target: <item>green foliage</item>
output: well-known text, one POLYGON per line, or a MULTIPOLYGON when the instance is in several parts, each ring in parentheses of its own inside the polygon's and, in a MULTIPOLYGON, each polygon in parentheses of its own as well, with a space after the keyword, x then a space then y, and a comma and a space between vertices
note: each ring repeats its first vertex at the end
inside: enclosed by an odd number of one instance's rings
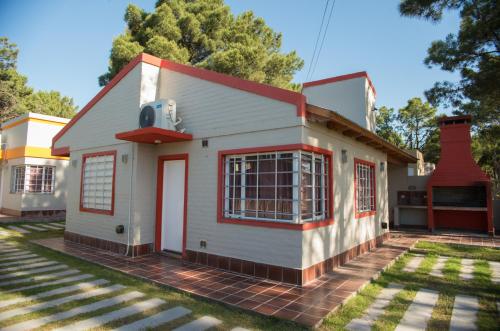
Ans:
POLYGON ((0 41, 0 123, 8 120, 28 112, 32 112, 68 118, 74 116, 77 107, 74 106, 72 98, 62 97, 59 92, 53 91, 48 92, 42 91, 34 92, 32 88, 27 85, 27 78, 17 72, 17 60, 18 50, 16 45, 9 42, 7 38, 1 36, 0 41))
POLYGON ((72 98, 61 96, 60 92, 54 91, 38 91, 28 96, 23 102, 23 105, 27 111, 37 113, 60 117, 68 118, 72 118, 76 114, 75 111, 76 107, 74 106, 72 98))
POLYGON ((108 72, 98 78, 100 85, 106 85, 119 71, 127 63, 140 53, 145 52, 161 58, 195 66, 266 84, 297 90, 300 86, 291 82, 295 72, 303 67, 303 62, 294 51, 287 53, 281 53, 282 35, 273 31, 262 18, 255 17, 251 11, 234 16, 223 0, 201 0, 197 1, 179 0, 163 0, 157 2, 154 12, 148 13, 132 4, 128 6, 124 17, 127 24, 127 31, 113 41, 108 72))
POLYGON ((417 149, 421 150, 429 135, 436 126, 436 122, 435 118, 436 114, 436 109, 427 102, 424 103, 420 98, 413 98, 408 101, 407 106, 399 110, 398 119, 401 124, 404 128, 402 134, 405 141, 405 144, 408 149, 417 149))
POLYGON ((384 106, 378 109, 376 120, 376 133, 381 137, 391 143, 399 147, 404 147, 404 143, 396 125, 397 117, 393 108, 388 108, 384 106))
POLYGON ((424 102, 419 98, 413 98, 408 101, 407 105, 396 112, 393 108, 382 107, 378 110, 376 120, 376 133, 384 139, 401 148, 412 149, 417 149, 423 152, 425 161, 435 163, 438 161, 440 152, 439 139, 439 131, 437 127, 436 114, 436 109, 431 106, 428 102, 424 102))

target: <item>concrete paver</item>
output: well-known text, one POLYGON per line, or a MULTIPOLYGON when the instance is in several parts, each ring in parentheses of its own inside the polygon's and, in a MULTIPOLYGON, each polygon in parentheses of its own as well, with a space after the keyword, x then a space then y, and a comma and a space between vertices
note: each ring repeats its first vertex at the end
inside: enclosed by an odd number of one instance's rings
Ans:
POLYGON ((221 321, 213 317, 209 316, 203 316, 203 317, 183 325, 173 330, 176 331, 203 331, 216 326, 222 323, 221 321))
POLYGON ((450 331, 468 331, 477 330, 476 324, 477 318, 477 312, 479 307, 479 303, 477 298, 472 296, 462 295, 457 295, 455 298, 450 325, 450 331))
MULTIPOLYGON (((11 280, 0 282, 0 286, 9 286, 26 283, 30 283, 47 280, 53 279, 59 277, 71 275, 79 273, 80 271, 76 269, 70 269, 61 272, 45 274, 36 276, 18 279, 11 280)), ((8 290, 2 292, 6 293, 26 290, 39 287, 49 286, 48 283, 43 283, 39 284, 35 284, 26 286, 18 287, 8 290)), ((88 278, 92 277, 90 274, 88 278)))
POLYGON ((120 327, 113 330, 116 331, 135 331, 144 329, 149 328, 153 328, 169 322, 181 317, 182 317, 191 313, 190 310, 180 306, 169 309, 148 317, 120 327))
POLYGON ((122 318, 143 312, 147 310, 155 308, 161 305, 166 303, 166 301, 156 298, 145 301, 142 301, 118 310, 113 311, 102 315, 95 316, 85 320, 80 321, 76 323, 65 326, 65 327, 56 329, 56 331, 81 331, 88 330, 99 327, 103 325, 122 318))
MULTIPOLYGON (((81 306, 62 312, 46 316, 36 319, 14 324, 2 329, 2 331, 20 331, 35 330, 46 324, 70 318, 78 315, 95 311, 104 308, 113 306, 135 299, 142 297, 144 294, 134 291, 135 292, 130 292, 117 296, 111 298, 98 301, 87 305, 81 306)), ((68 329, 67 327, 63 327, 56 330, 68 329)), ((71 327, 70 330, 76 330, 79 328, 71 327)))
POLYGON ((114 285, 108 287, 102 288, 98 288, 94 290, 65 297, 49 301, 43 302, 29 306, 5 311, 0 313, 0 321, 6 320, 15 316, 22 315, 48 308, 53 307, 64 304, 70 302, 89 298, 100 295, 109 294, 121 290, 126 287, 122 285, 114 285))
POLYGON ((438 292, 427 289, 422 289, 418 291, 412 304, 411 304, 398 325, 395 330, 398 331, 417 331, 426 330, 427 324, 431 317, 434 307, 437 302, 439 296, 438 292))

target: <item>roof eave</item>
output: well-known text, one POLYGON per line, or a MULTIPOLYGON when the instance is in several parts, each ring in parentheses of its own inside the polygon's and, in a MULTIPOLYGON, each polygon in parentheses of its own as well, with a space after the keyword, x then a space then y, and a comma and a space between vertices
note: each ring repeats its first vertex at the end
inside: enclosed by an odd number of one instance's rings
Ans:
POLYGON ((388 142, 379 136, 355 123, 332 110, 309 104, 306 104, 306 114, 307 118, 315 120, 322 123, 325 123, 328 128, 336 131, 361 143, 363 143, 375 149, 377 149, 387 154, 387 159, 389 163, 397 164, 416 163, 418 159, 404 150, 388 142))

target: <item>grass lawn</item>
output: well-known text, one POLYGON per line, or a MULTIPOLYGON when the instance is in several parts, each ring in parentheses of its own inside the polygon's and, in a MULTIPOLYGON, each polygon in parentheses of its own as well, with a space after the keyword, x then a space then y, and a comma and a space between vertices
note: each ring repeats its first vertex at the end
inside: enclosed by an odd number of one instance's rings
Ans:
MULTIPOLYGON (((295 323, 251 313, 235 308, 191 296, 182 292, 158 286, 136 278, 63 254, 32 244, 28 240, 58 236, 62 235, 62 231, 45 231, 22 235, 13 233, 7 237, 9 241, 17 242, 24 248, 49 259, 58 261, 67 265, 71 268, 78 268, 81 272, 95 275, 94 279, 101 278, 109 280, 112 284, 121 284, 128 287, 128 291, 135 290, 146 294, 146 298, 161 298, 168 303, 156 309, 148 311, 146 315, 140 316, 135 315, 128 317, 131 321, 154 314, 166 308, 180 306, 190 309, 193 313, 188 316, 178 319, 166 325, 170 329, 205 315, 212 316, 224 322, 215 330, 229 330, 238 326, 250 329, 269 330, 301 330, 305 329, 295 323)), ((110 295, 96 297, 75 303, 69 303, 39 312, 31 313, 29 319, 36 318, 63 311, 85 304, 89 304, 108 297, 110 295)), ((24 291, 21 296, 27 296, 72 284, 58 285, 24 291)), ((78 319, 88 318, 94 316, 101 315, 106 312, 120 308, 119 305, 114 307, 79 316, 78 319)), ((28 319, 25 314, 6 321, 0 322, 0 329, 9 324, 20 322, 28 319)), ((41 330, 49 329, 67 324, 77 318, 73 318, 58 322, 49 324, 41 330)), ((20 294, 12 294, 2 293, 0 287, 0 301, 20 296, 20 294)), ((124 324, 124 320, 119 320, 120 324, 114 323, 106 325, 106 329, 115 327, 124 324)), ((67 294, 54 297, 50 299, 66 296, 67 294)), ((0 235, 0 239, 6 240, 7 238, 0 235)), ((120 305, 124 307, 131 303, 120 305)), ((6 224, 0 224, 4 228, 6 224)), ((0 308, 0 312, 5 310, 0 308)))
POLYGON ((445 244, 441 243, 427 242, 423 241, 418 243, 414 248, 428 251, 426 252, 442 255, 463 258, 467 258, 480 259, 492 261, 500 261, 500 250, 495 248, 465 245, 455 244, 445 244))
POLYGON ((414 273, 403 272, 402 270, 413 254, 408 252, 379 278, 366 287, 356 296, 336 312, 327 317, 320 329, 325 330, 342 330, 353 319, 361 317, 366 309, 373 303, 380 291, 390 283, 397 283, 403 285, 404 289, 390 303, 381 317, 374 323, 373 330, 394 330, 414 298, 418 290, 424 288, 434 290, 440 293, 430 321, 426 330, 448 330, 452 313, 455 295, 460 294, 475 296, 479 298, 478 326, 480 330, 497 330, 500 323, 500 317, 495 303, 500 300, 500 285, 491 283, 491 271, 486 260, 500 261, 500 250, 481 247, 473 247, 461 245, 451 245, 422 242, 416 246, 420 250, 424 249, 428 251, 423 262, 414 273), (464 281, 459 278, 462 257, 476 259, 474 266, 474 280, 464 281), (437 260, 437 255, 443 255, 450 256, 446 263, 443 272, 445 277, 435 277, 428 274, 437 260))

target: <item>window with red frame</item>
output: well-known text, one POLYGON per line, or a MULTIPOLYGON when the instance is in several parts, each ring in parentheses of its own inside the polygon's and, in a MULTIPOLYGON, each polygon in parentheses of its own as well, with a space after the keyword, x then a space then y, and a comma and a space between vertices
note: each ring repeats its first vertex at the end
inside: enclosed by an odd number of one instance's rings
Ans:
POLYGON ((355 160, 356 204, 356 213, 360 214, 372 212, 376 210, 376 199, 375 176, 375 165, 371 163, 358 160, 355 160))
POLYGON ((247 219, 296 223, 307 221, 325 220, 330 217, 329 212, 329 157, 317 153, 301 151, 285 151, 281 152, 268 152, 248 154, 228 155, 224 156, 224 189, 223 212, 225 218, 240 219, 247 219))
POLYGON ((85 156, 84 155, 82 167, 82 177, 81 206, 84 210, 93 211, 100 211, 110 213, 112 213, 113 207, 113 196, 115 153, 113 152, 109 152, 111 153, 85 156))

